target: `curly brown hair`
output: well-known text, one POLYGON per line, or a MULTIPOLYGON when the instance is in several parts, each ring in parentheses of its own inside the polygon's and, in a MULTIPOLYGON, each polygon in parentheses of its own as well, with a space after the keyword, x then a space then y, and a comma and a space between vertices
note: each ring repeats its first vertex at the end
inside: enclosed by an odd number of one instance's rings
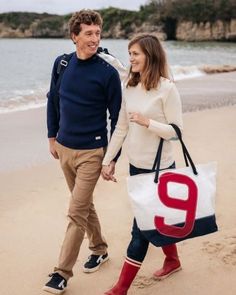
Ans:
POLYGON ((129 50, 134 44, 138 44, 145 55, 146 59, 143 73, 141 78, 140 73, 132 72, 132 67, 130 67, 129 76, 128 81, 126 87, 135 87, 140 82, 142 83, 146 90, 149 90, 157 87, 159 81, 161 77, 168 78, 169 80, 168 66, 165 52, 159 40, 155 35, 151 34, 143 34, 135 36, 129 43, 128 48, 129 50))
POLYGON ((97 12, 93 10, 85 9, 83 9, 73 14, 69 21, 69 31, 71 36, 73 32, 76 36, 77 35, 80 33, 81 29, 80 25, 83 24, 89 25, 94 24, 100 26, 101 29, 102 27, 103 21, 101 15, 97 12))

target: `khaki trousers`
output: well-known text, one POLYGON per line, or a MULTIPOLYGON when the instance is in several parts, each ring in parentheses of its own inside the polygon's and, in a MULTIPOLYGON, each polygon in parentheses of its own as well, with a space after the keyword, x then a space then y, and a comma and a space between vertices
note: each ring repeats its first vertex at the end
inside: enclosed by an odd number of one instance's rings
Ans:
POLYGON ((71 198, 68 213, 69 222, 59 258, 59 264, 54 270, 61 274, 67 280, 73 275, 72 268, 76 262, 86 230, 89 241, 89 249, 96 255, 104 255, 107 251, 107 244, 104 238, 102 237, 100 224, 93 202, 93 192, 101 171, 103 156, 104 158, 104 148, 85 150, 76 150, 68 148, 56 142, 56 148, 65 177, 71 193, 71 198))

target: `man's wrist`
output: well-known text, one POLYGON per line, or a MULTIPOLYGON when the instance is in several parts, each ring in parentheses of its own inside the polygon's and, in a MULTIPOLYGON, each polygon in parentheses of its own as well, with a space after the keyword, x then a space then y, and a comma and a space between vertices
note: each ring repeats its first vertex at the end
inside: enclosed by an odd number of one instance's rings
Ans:
POLYGON ((50 137, 52 138, 48 138, 48 139, 50 143, 54 143, 56 139, 56 137, 50 137))

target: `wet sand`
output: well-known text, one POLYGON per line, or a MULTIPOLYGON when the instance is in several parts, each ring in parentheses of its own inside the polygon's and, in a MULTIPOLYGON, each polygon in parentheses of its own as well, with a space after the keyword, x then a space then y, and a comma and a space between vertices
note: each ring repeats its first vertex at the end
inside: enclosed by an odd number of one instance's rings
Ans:
POLYGON ((186 80, 177 81, 177 86, 180 92, 183 105, 183 111, 185 112, 201 110, 208 108, 208 109, 231 105, 236 104, 236 72, 229 72, 231 73, 214 74, 186 80))

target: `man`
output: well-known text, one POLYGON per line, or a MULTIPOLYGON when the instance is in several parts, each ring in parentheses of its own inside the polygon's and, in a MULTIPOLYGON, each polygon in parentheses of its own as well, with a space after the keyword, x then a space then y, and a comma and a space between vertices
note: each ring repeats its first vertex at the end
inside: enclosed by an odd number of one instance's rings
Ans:
MULTIPOLYGON (((102 163, 107 142, 107 110, 109 111, 111 123, 111 133, 114 129, 118 118, 121 101, 121 85, 118 73, 116 69, 96 54, 100 42, 102 23, 102 19, 99 13, 91 10, 81 10, 73 15, 69 22, 70 36, 76 47, 76 51, 72 56, 63 74, 59 91, 60 119, 58 119, 57 112, 53 96, 57 75, 57 68, 62 56, 57 58, 54 64, 50 90, 48 95, 47 114, 47 120, 50 151, 54 158, 60 159, 61 166, 71 193, 71 198, 68 212, 69 222, 59 258, 58 266, 54 270, 50 279, 42 289, 55 294, 61 294, 66 288, 68 279, 73 276, 72 268, 76 262, 83 239, 86 231, 89 241, 89 246, 92 254, 84 265, 84 272, 92 272, 97 271, 101 264, 108 260, 107 244, 101 233, 100 224, 93 203, 93 192, 101 171, 102 163)), ((115 161, 111 168, 115 167, 115 161)))

